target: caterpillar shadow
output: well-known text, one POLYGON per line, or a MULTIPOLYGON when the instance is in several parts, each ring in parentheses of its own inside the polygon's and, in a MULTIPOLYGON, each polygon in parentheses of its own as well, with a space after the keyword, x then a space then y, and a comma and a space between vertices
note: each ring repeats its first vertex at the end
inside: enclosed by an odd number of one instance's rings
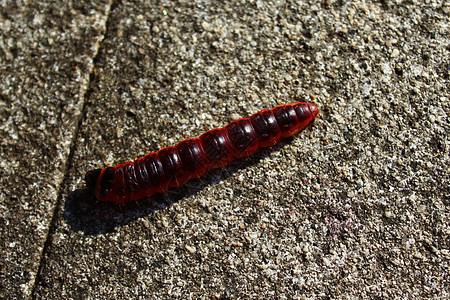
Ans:
POLYGON ((262 149, 253 156, 236 160, 229 165, 219 169, 212 170, 206 175, 199 179, 190 180, 187 184, 181 187, 172 189, 164 194, 158 194, 148 198, 119 205, 112 203, 98 201, 87 189, 78 189, 70 193, 65 201, 64 212, 64 218, 73 231, 80 231, 87 235, 96 235, 110 232, 114 232, 117 227, 123 226, 138 219, 168 207, 186 197, 194 195, 198 193, 208 186, 216 184, 230 177, 239 170, 245 169, 257 164, 263 159, 269 156, 274 152, 279 151, 292 142, 293 138, 289 137, 273 147, 262 149))

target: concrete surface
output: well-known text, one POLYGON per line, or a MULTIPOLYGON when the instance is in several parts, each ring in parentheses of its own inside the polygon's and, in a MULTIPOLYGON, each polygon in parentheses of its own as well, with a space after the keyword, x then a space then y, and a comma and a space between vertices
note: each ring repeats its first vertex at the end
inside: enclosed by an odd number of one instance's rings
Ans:
POLYGON ((0 113, 1 117, 0 130, 0 238, 0 298, 30 297, 32 291, 53 217, 64 202, 61 196, 61 185, 68 168, 70 151, 74 144, 82 114, 84 98, 90 83, 89 77, 93 66, 93 59, 97 54, 100 42, 103 37, 110 4, 104 1, 50 1, 46 2, 32 1, 2 1, 0 5, 0 113))
POLYGON ((449 288, 450 113, 449 88, 449 4, 444 1, 309 1, 250 1, 38 2, 2 2, 0 6, 0 110, 2 118, 0 125, 0 211, 1 217, 0 298, 132 298, 139 295, 155 298, 449 298, 449 288), (83 188, 83 174, 90 169, 123 162, 170 145, 260 110, 300 99, 317 102, 321 109, 318 119, 300 134, 250 158, 239 160, 179 189, 125 206, 95 203, 83 188))

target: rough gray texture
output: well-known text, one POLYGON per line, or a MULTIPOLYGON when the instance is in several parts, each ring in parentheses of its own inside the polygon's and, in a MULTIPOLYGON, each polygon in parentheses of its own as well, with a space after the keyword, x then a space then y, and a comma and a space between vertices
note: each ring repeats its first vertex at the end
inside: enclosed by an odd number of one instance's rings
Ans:
MULTIPOLYGON (((84 61, 81 74, 88 73, 90 59, 96 56, 85 107, 81 111, 84 84, 51 71, 54 64, 32 71, 2 62, 2 68, 11 72, 2 78, 2 166, 2 250, 1 296, 25 295, 40 298, 130 298, 134 295, 183 297, 316 298, 321 297, 448 298, 450 181, 449 20, 450 6, 443 1, 350 2, 254 1, 149 1, 145 3, 115 3, 107 16, 106 32, 97 55, 69 44, 62 50, 52 46, 43 47, 57 62, 65 53, 84 61), (221 169, 170 193, 120 207, 107 204, 92 204, 83 189, 82 175, 88 169, 121 162, 224 125, 231 120, 302 97, 315 99, 322 111, 314 124, 292 139, 221 169), (55 116, 36 122, 30 117, 18 125, 22 107, 41 113, 44 103, 55 116), (48 74, 55 74, 52 87, 16 83, 29 77, 46 84, 48 74), (75 106, 76 117, 60 112, 69 105, 75 106), (51 128, 44 124, 38 135, 34 133, 43 121, 54 120, 51 128), (44 158, 48 148, 54 159, 44 158), (65 171, 66 180, 57 194, 65 171), (21 264, 28 273, 18 273, 21 264), (73 155, 67 153, 72 141, 73 155), (80 110, 83 118, 78 126, 80 110), (54 206, 55 214, 49 228, 54 206)), ((64 18, 57 29, 76 35, 82 25, 64 18)), ((92 34, 82 42, 94 45, 101 27, 87 21, 83 26, 92 34)), ((27 63, 41 64, 32 52, 24 56, 27 63)), ((109 10, 100 4, 96 23, 109 10)), ((3 44, 12 33, 3 27, 3 44)), ((8 52, 4 50, 1 57, 8 60, 8 52)))
POLYGON ((91 1, 84 3, 77 1, 53 1, 49 3, 34 1, 1 1, 0 6, 0 114, 1 118, 0 129, 0 271, 0 298, 12 298, 19 295, 27 296, 31 293, 52 218, 55 212, 60 186, 67 168, 69 153, 81 116, 81 110, 89 83, 89 77, 92 67, 92 60, 98 50, 100 40, 105 30, 105 23, 109 8, 107 1, 91 1))

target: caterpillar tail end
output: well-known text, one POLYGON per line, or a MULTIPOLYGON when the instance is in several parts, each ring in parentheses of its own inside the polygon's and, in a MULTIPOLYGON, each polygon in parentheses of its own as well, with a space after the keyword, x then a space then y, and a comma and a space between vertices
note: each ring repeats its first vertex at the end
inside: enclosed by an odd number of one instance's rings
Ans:
POLYGON ((85 176, 85 180, 87 189, 91 192, 94 193, 97 183, 102 171, 102 169, 93 169, 95 170, 88 171, 85 176))
POLYGON ((319 111, 319 110, 316 104, 314 103, 308 103, 308 107, 311 113, 313 118, 314 118, 318 115, 319 111))

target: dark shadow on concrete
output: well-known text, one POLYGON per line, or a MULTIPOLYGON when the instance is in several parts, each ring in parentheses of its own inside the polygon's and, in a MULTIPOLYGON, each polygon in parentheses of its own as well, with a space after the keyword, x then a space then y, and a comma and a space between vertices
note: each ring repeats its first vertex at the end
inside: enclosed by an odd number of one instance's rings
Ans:
POLYGON ((185 198, 196 194, 208 186, 219 182, 228 178, 237 171, 255 165, 275 151, 279 151, 288 144, 292 142, 293 138, 291 137, 272 147, 263 149, 253 156, 236 160, 226 167, 210 171, 208 174, 201 178, 192 180, 182 187, 172 189, 164 194, 158 194, 148 198, 120 205, 98 201, 87 189, 78 189, 70 193, 65 202, 64 217, 66 221, 74 231, 81 231, 87 235, 94 235, 112 232, 118 227, 125 225, 138 219, 163 209, 185 198))

